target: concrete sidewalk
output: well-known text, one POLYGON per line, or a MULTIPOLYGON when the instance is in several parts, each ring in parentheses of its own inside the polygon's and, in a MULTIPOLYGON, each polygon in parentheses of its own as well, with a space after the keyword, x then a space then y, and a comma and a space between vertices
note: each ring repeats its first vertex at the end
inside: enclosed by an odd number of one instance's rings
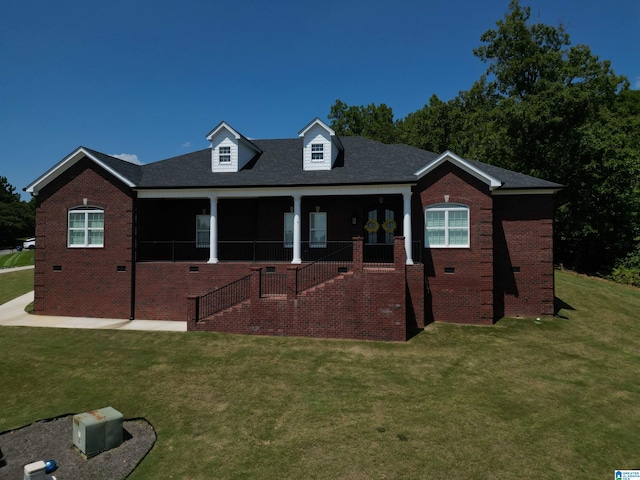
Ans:
POLYGON ((35 299, 33 291, 1 305, 0 306, 0 326, 17 326, 63 328, 111 329, 128 330, 161 331, 187 331, 187 321, 126 320, 122 319, 110 319, 79 317, 68 317, 37 315, 26 314, 24 308, 35 299))

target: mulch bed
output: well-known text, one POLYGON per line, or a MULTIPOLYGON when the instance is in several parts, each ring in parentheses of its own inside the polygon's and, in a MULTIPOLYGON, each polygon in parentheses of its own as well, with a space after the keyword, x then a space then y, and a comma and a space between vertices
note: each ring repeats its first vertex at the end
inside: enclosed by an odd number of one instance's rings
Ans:
POLYGON ((152 425, 144 419, 123 420, 123 442, 120 446, 101 453, 89 459, 84 459, 80 452, 73 444, 73 414, 39 421, 24 427, 0 433, 0 457, 5 457, 0 460, 0 479, 23 479, 25 465, 42 460, 55 460, 58 468, 46 477, 55 476, 57 480, 119 480, 127 478, 153 446, 156 440, 156 434, 152 425))

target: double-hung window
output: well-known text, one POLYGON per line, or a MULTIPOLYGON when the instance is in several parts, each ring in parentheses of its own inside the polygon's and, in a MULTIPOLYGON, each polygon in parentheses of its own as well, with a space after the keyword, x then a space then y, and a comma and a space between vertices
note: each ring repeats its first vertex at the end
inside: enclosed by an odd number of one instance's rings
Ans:
POLYGON ((309 246, 312 248, 326 248, 327 234, 327 221, 326 212, 311 212, 309 219, 309 246))
POLYGON ((284 236, 283 234, 284 242, 284 248, 292 248, 293 246, 294 217, 294 213, 288 212, 284 214, 284 236))
POLYGON ((196 215, 196 248, 209 248, 210 244, 210 215, 196 215))
POLYGON ((425 211, 425 248, 460 248, 469 247, 470 243, 469 226, 469 208, 464 205, 447 203, 434 205, 427 207, 425 211))
POLYGON ((230 163, 231 161, 231 147, 229 146, 220 146, 219 149, 219 162, 222 163, 230 163))
POLYGON ((68 247, 87 247, 98 248, 104 246, 104 210, 98 208, 86 207, 79 207, 68 211, 68 247))
POLYGON ((314 160, 319 161, 324 159, 324 145, 322 144, 312 144, 311 147, 312 156, 312 160, 314 160))

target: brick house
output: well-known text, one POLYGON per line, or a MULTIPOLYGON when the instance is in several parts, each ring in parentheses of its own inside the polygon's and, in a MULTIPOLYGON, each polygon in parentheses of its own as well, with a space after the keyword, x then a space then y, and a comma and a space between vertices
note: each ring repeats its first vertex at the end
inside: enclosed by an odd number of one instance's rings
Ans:
POLYGON ((35 314, 188 321, 188 330, 403 341, 432 321, 490 325, 503 316, 553 315, 553 195, 560 185, 460 157, 451 152, 437 154, 404 145, 387 145, 359 137, 340 137, 317 118, 291 139, 250 140, 223 121, 207 135, 211 148, 144 165, 136 165, 81 146, 24 189, 37 197, 36 235, 35 314))

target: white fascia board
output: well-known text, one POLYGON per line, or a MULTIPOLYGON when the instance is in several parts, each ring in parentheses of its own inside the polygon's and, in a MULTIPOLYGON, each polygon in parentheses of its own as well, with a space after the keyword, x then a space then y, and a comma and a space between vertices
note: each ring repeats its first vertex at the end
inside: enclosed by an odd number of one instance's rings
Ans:
POLYGON ((334 130, 317 117, 313 120, 299 132, 299 137, 303 138, 310 129, 316 125, 318 125, 329 133, 330 138, 332 142, 340 152, 345 150, 340 139, 337 135, 334 130))
POLYGON ((495 190, 491 192, 493 196, 518 195, 550 195, 554 194, 562 188, 545 188, 535 189, 531 188, 529 189, 501 189, 495 190))
POLYGON ((432 171, 443 163, 449 161, 463 170, 487 184, 490 188, 492 190, 499 188, 502 184, 499 180, 483 172, 452 152, 447 150, 438 157, 428 164, 414 173, 414 175, 420 178, 432 171))
POLYGON ((74 151, 24 189, 26 192, 35 194, 45 186, 74 165, 83 158, 87 157, 106 171, 130 187, 135 187, 135 184, 101 161, 82 147, 80 147, 74 151))
POLYGON ((316 125, 319 125, 329 133, 331 137, 336 137, 336 132, 332 129, 317 117, 313 120, 299 132, 299 137, 304 137, 304 136, 309 129, 316 125))
POLYGON ((288 187, 214 188, 186 189, 142 189, 137 191, 139 199, 154 199, 165 198, 184 199, 207 198, 215 197, 220 198, 256 198, 260 197, 309 196, 341 196, 411 194, 411 187, 416 184, 404 184, 402 185, 355 185, 333 186, 312 186, 306 187, 302 186, 288 187))
POLYGON ((236 140, 258 153, 262 153, 262 150, 244 136, 234 129, 228 124, 223 120, 219 125, 215 127, 212 131, 207 134, 206 139, 211 142, 213 138, 220 130, 225 129, 229 132, 234 136, 236 140))
POLYGON ((224 121, 222 121, 211 131, 205 136, 208 141, 212 141, 212 139, 220 130, 225 129, 231 133, 236 139, 240 139, 240 134, 224 121))

